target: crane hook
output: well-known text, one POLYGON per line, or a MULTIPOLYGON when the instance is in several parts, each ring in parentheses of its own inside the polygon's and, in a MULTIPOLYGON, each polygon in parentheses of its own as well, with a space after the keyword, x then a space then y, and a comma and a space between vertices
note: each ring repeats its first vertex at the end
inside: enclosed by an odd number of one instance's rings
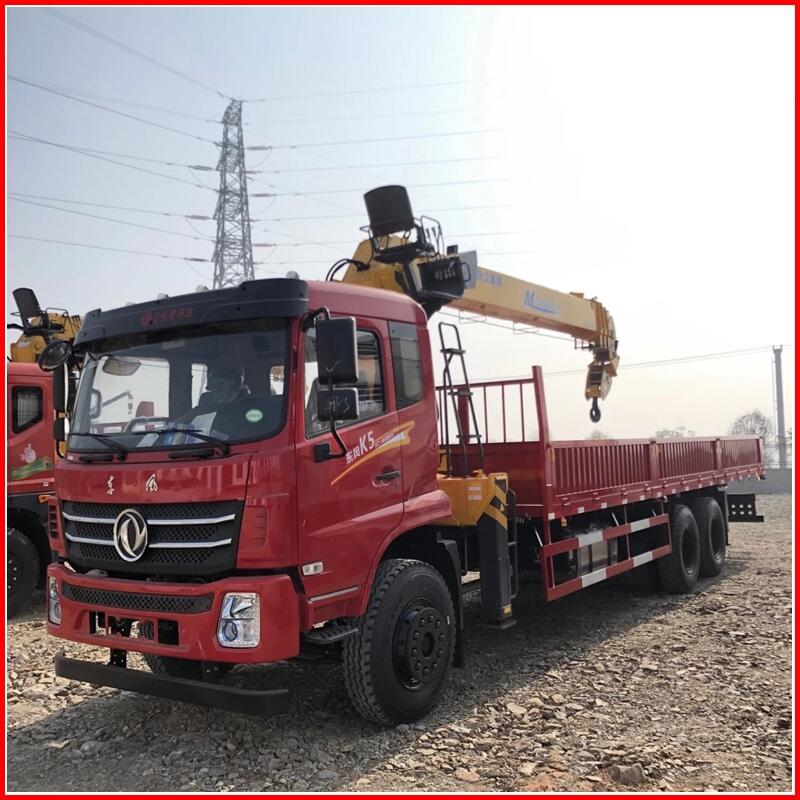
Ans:
POLYGON ((601 418, 601 413, 598 402, 598 400, 595 396, 592 401, 592 405, 590 409, 590 418, 592 422, 597 423, 601 418))

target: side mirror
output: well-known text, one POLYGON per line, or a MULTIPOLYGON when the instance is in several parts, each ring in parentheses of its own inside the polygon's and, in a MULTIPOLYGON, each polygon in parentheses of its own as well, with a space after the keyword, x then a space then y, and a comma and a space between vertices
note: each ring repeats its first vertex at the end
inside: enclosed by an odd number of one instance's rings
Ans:
POLYGON ((52 371, 53 383, 53 408, 58 413, 66 413, 68 409, 67 384, 67 368, 63 364, 52 371))
POLYGON ((38 357, 37 361, 41 369, 45 371, 52 371, 67 363, 71 357, 73 352, 72 344, 67 340, 54 340, 47 345, 38 357))
POLYGON ((317 392, 317 416, 319 420, 324 421, 357 420, 359 416, 358 399, 358 391, 354 388, 336 388, 329 390, 320 386, 317 392))
POLYGON ((92 389, 91 392, 89 410, 89 415, 90 419, 95 419, 100 416, 102 408, 102 395, 100 391, 96 389, 92 389))
POLYGON ((66 440, 66 419, 63 417, 58 417, 53 424, 53 437, 57 444, 66 440))
POLYGON ((319 319, 316 323, 316 338, 318 373, 319 381, 323 384, 344 384, 358 382, 358 372, 356 329, 355 319, 351 317, 338 317, 327 319, 319 319))

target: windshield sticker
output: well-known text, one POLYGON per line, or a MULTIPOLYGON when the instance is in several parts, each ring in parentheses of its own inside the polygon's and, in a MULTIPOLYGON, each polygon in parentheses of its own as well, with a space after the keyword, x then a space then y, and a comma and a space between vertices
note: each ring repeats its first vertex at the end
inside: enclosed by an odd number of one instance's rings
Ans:
POLYGON ((255 423, 260 422, 263 418, 263 413, 260 409, 254 408, 245 412, 245 418, 248 422, 255 423))
POLYGON ((345 461, 348 466, 344 471, 331 481, 331 485, 335 484, 353 470, 381 453, 403 446, 410 443, 410 432, 416 423, 413 421, 391 429, 376 437, 372 429, 358 438, 355 446, 348 451, 345 457, 345 461))

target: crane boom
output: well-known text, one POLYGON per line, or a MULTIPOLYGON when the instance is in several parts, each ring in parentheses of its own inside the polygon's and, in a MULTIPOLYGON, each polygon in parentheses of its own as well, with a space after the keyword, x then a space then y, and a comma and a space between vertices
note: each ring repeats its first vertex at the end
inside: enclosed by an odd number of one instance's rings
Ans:
MULTIPOLYGON (((465 283, 462 295, 443 303, 455 309, 571 335, 580 349, 591 351, 593 358, 588 368, 584 397, 592 402, 590 416, 594 422, 600 419, 598 400, 605 399, 609 392, 618 367, 617 343, 613 317, 598 300, 585 298, 581 293, 565 293, 479 266, 465 283)), ((375 259, 371 240, 360 242, 343 278, 344 282, 415 295, 410 287, 409 267, 417 271, 427 262, 424 258, 414 260, 411 264, 389 263, 375 259)), ((387 236, 386 247, 403 245, 403 239, 387 236)))

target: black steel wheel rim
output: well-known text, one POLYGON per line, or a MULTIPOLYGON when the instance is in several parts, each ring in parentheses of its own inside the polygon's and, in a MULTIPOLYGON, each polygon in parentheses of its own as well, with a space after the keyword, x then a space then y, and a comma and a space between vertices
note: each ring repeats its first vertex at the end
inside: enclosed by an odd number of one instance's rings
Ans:
POLYGON ((7 560, 7 567, 8 579, 7 590, 11 595, 17 590, 24 576, 24 569, 22 561, 9 552, 7 560))
POLYGON ((437 609, 429 605, 429 601, 422 598, 417 598, 406 605, 399 615, 393 642, 393 663, 396 676, 404 687, 413 691, 419 690, 442 674, 449 658, 449 647, 447 623, 445 616, 437 609))

